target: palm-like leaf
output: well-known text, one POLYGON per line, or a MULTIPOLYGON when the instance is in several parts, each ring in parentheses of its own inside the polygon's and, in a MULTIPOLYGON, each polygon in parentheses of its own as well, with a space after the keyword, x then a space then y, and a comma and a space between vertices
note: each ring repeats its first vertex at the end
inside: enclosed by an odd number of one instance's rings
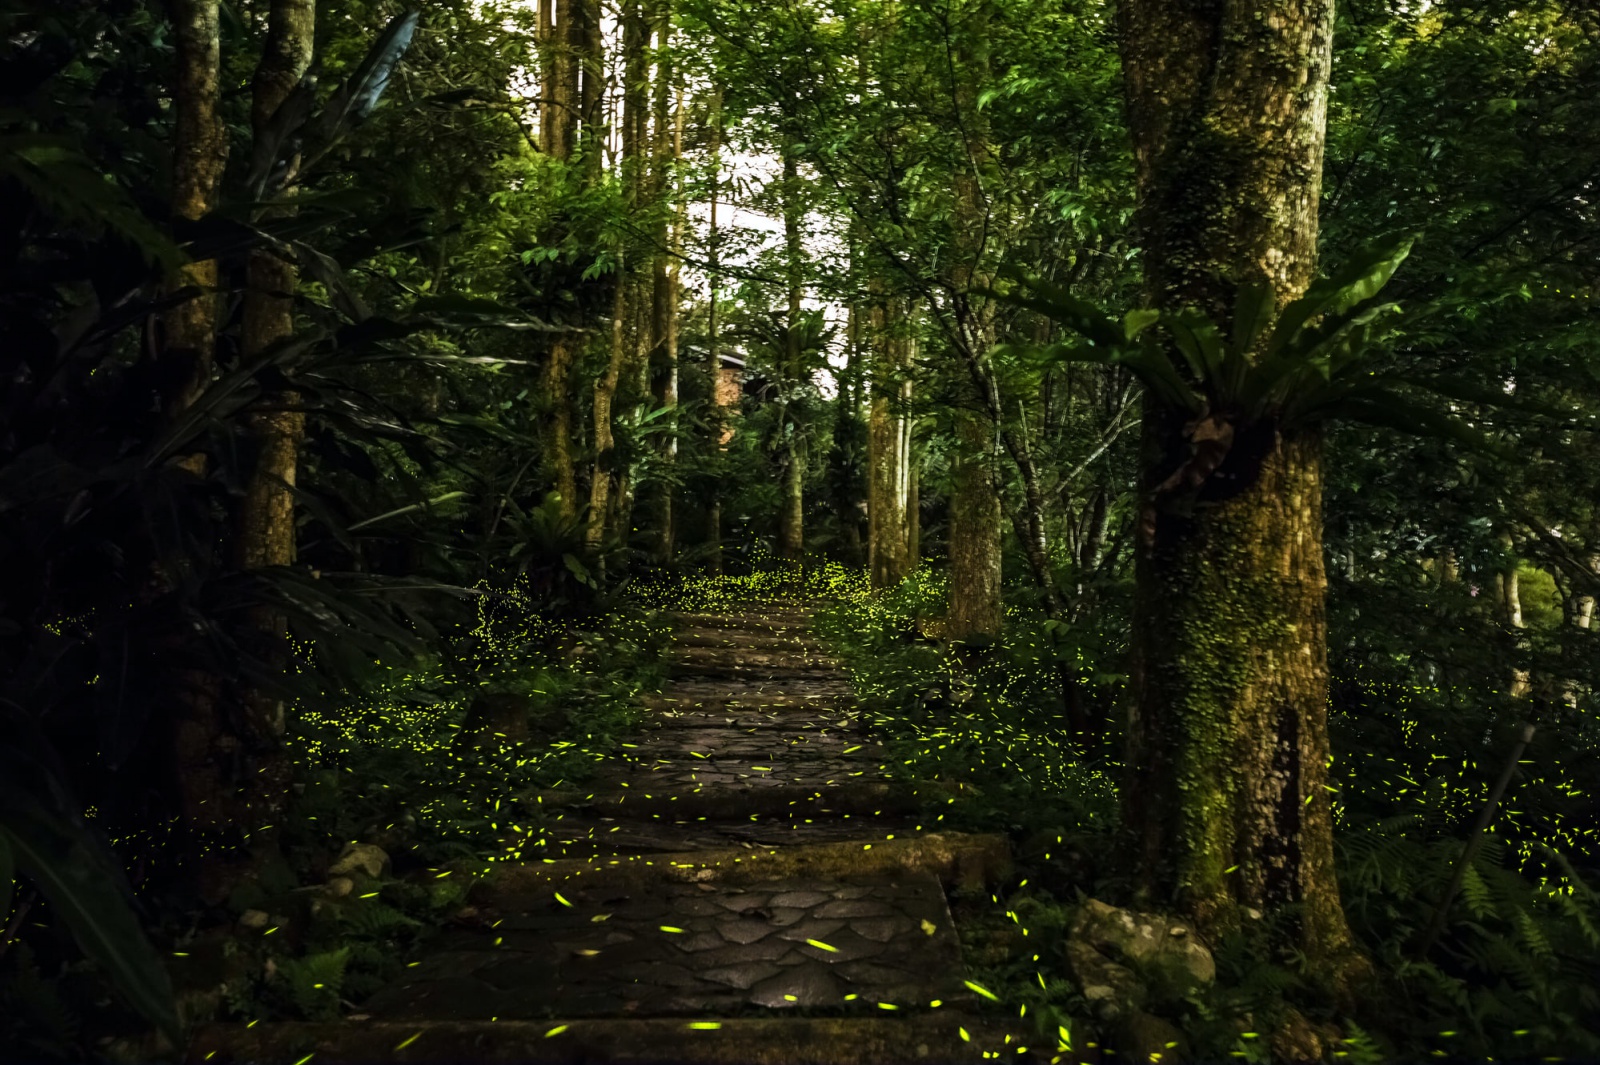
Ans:
POLYGON ((1207 411, 1222 412, 1245 423, 1270 418, 1284 426, 1346 420, 1453 438, 1478 449, 1494 449, 1490 440, 1467 424, 1419 397, 1434 393, 1493 403, 1494 393, 1442 380, 1406 380, 1376 377, 1361 370, 1364 360, 1381 346, 1398 323, 1397 305, 1374 299, 1410 252, 1414 238, 1407 236, 1382 240, 1357 254, 1327 278, 1320 279, 1274 317, 1275 292, 1268 282, 1241 285, 1235 296, 1232 329, 1228 336, 1199 309, 1132 311, 1119 323, 1096 307, 1052 285, 1011 270, 1006 276, 1023 290, 999 289, 988 294, 1046 315, 1084 339, 1042 347, 1006 345, 997 350, 1046 362, 1074 361, 1128 366, 1162 404, 1195 417, 1207 411), (1171 345, 1159 344, 1157 325, 1171 345))
MULTIPOLYGON (((65 794, 45 760, 28 758, 22 745, 0 745, 0 850, 5 856, 0 863, 8 866, 13 858, 44 896, 85 954, 105 970, 113 985, 131 1004, 176 1044, 182 1044, 171 986, 165 966, 145 935, 131 905, 132 892, 118 862, 77 818, 69 802, 55 801, 65 794)), ((0 876, 9 895, 12 870, 0 867, 0 876)))

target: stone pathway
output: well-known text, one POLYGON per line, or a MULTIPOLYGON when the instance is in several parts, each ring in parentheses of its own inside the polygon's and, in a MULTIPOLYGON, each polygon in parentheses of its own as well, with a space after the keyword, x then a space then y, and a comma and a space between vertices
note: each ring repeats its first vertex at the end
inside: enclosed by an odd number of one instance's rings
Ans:
POLYGON ((1003 839, 939 832, 929 804, 954 797, 949 787, 898 782, 854 707, 847 679, 808 635, 809 612, 792 603, 724 615, 680 615, 672 683, 649 701, 645 728, 620 758, 578 791, 545 792, 525 802, 543 820, 554 858, 504 867, 475 887, 465 919, 429 941, 426 953, 343 1024, 217 1026, 201 1031, 189 1049, 192 1061, 311 1061, 746 1062, 973 1062, 1006 1049, 1001 1035, 962 1012, 972 1004, 945 889, 960 884, 975 891, 1002 874, 1009 858, 1003 839))

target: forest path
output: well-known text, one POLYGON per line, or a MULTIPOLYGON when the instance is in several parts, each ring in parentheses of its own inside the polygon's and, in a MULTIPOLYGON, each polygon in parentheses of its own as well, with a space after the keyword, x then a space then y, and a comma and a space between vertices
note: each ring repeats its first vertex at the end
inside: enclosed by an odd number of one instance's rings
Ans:
POLYGON ((847 678, 809 635, 810 611, 799 604, 782 602, 747 606, 735 614, 679 614, 671 683, 647 704, 642 733, 582 789, 529 796, 561 858, 502 866, 474 888, 468 917, 433 938, 405 975, 344 1022, 203 1030, 190 1047, 190 1060, 345 1061, 875 1063, 976 1061, 1001 1048, 1001 1036, 960 1011, 971 999, 945 889, 958 884, 975 891, 1002 872, 1009 858, 1003 838, 927 832, 918 812, 949 789, 898 782, 855 707, 847 678))

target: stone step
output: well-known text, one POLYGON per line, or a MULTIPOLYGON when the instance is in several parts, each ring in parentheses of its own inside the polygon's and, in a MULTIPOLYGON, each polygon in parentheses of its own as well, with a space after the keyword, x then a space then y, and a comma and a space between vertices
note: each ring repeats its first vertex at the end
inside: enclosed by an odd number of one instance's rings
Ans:
POLYGON ((615 818, 575 811, 558 820, 543 825, 538 831, 549 843, 535 852, 543 857, 562 858, 613 857, 639 854, 648 855, 699 850, 720 850, 852 841, 859 843, 885 839, 888 834, 908 838, 916 829, 912 814, 870 811, 846 817, 832 809, 821 810, 806 802, 781 813, 738 819, 683 819, 615 818))
POLYGON ((429 939, 424 952, 397 981, 361 1004, 360 1011, 379 1019, 453 1020, 604 1016, 714 1016, 747 1009, 876 1012, 882 1002, 897 1009, 925 1008, 933 1001, 957 1003, 970 998, 964 985, 961 948, 939 878, 915 867, 875 876, 790 876, 744 883, 656 880, 642 886, 605 885, 591 877, 551 891, 475 900, 476 911, 429 939))
POLYGON ((800 706, 770 709, 745 708, 736 704, 703 708, 690 704, 682 708, 673 703, 663 703, 641 723, 641 729, 646 736, 656 732, 687 728, 720 727, 748 730, 774 730, 795 732, 838 731, 855 734, 864 727, 858 714, 850 709, 838 710, 822 707, 800 706))
POLYGON ((787 817, 791 812, 811 811, 800 816, 850 816, 914 814, 932 805, 947 803, 950 799, 974 794, 973 789, 941 781, 903 782, 856 778, 843 780, 829 787, 772 780, 745 787, 707 785, 696 791, 659 790, 638 781, 627 787, 546 790, 518 801, 531 810, 582 809, 594 815, 675 821, 701 818, 740 821, 755 817, 787 817))
POLYGON ((788 651, 810 653, 820 653, 824 650, 819 642, 800 635, 764 635, 717 629, 695 628, 674 632, 673 641, 679 647, 749 648, 756 650, 788 651))
MULTIPOLYGON (((640 697, 639 703, 647 709, 658 711, 674 710, 747 711, 786 713, 803 711, 820 712, 838 712, 852 709, 856 699, 847 684, 828 684, 826 691, 787 692, 780 690, 770 690, 764 685, 741 685, 737 691, 728 691, 728 685, 709 682, 675 681, 665 692, 640 697)), ((808 684, 808 689, 819 686, 808 684)))
POLYGON ((853 702, 855 697, 851 684, 841 677, 813 673, 809 676, 772 678, 759 676, 681 677, 673 679, 661 694, 692 701, 768 703, 774 706, 783 701, 831 705, 853 702))
POLYGON ((679 660, 704 660, 721 661, 726 660, 756 664, 792 664, 804 667, 818 664, 837 665, 836 660, 821 652, 801 650, 790 647, 766 648, 740 645, 717 646, 694 645, 676 647, 673 657, 679 660))
POLYGON ((761 615, 747 614, 684 613, 666 615, 668 620, 683 628, 718 630, 729 633, 742 633, 752 635, 786 634, 799 636, 809 634, 811 629, 811 619, 808 614, 790 613, 761 615))
POLYGON ((961 1065, 989 1060, 1001 1049, 1014 1061, 1017 1038, 1006 1044, 1000 1028, 956 1011, 942 1009, 915 1016, 886 1018, 794 1017, 743 1017, 691 1021, 663 1018, 568 1019, 537 1021, 379 1021, 205 1026, 195 1032, 184 1060, 192 1065, 227 1065, 239 1062, 286 1065, 308 1059, 317 1065, 389 1062, 494 1065, 573 1065, 580 1062, 633 1065, 961 1065))
POLYGON ((697 658, 669 660, 667 664, 668 676, 674 679, 725 680, 745 684, 757 683, 788 691, 808 691, 824 685, 834 693, 848 687, 843 674, 836 664, 823 660, 800 660, 769 662, 749 662, 732 658, 697 658))
POLYGON ((935 874, 943 883, 978 892, 1003 880, 1011 871, 1009 843, 1003 835, 948 832, 924 834, 869 843, 845 842, 759 849, 731 848, 718 851, 688 851, 654 856, 497 863, 487 876, 472 885, 472 902, 504 910, 550 904, 555 892, 580 887, 587 891, 624 890, 654 890, 653 886, 676 882, 744 884, 798 877, 869 877, 921 871, 935 874))
MULTIPOLYGON (((665 763, 682 763, 689 767, 707 761, 724 764, 763 763, 784 758, 840 758, 858 763, 881 763, 883 750, 874 742, 827 729, 803 729, 803 721, 792 721, 786 726, 779 721, 778 728, 739 727, 729 724, 675 720, 668 729, 666 724, 639 732, 637 741, 622 748, 620 764, 643 774, 652 774, 665 763)), ((858 764, 851 764, 850 769, 862 769, 858 764)))

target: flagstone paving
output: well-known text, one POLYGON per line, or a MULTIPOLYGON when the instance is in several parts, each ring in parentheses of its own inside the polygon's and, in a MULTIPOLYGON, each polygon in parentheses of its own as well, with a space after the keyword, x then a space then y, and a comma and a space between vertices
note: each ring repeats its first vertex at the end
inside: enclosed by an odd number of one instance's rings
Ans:
POLYGON ((807 634, 809 612, 794 604, 775 604, 754 613, 681 615, 682 639, 667 690, 648 699, 645 725, 619 758, 578 789, 525 796, 524 807, 543 821, 550 859, 503 866, 477 887, 455 925, 438 934, 400 980, 376 994, 346 1024, 203 1030, 190 1049, 190 1060, 273 1060, 310 1049, 317 1061, 465 1060, 504 1061, 838 1061, 975 1061, 1000 1046, 998 1034, 957 1011, 972 1003, 945 889, 957 883, 974 890, 1001 873, 1008 857, 1003 840, 940 832, 928 804, 954 796, 951 786, 900 781, 856 709, 847 678, 807 634), (379 1038, 410 1025, 415 1034, 382 1049, 379 1038))

